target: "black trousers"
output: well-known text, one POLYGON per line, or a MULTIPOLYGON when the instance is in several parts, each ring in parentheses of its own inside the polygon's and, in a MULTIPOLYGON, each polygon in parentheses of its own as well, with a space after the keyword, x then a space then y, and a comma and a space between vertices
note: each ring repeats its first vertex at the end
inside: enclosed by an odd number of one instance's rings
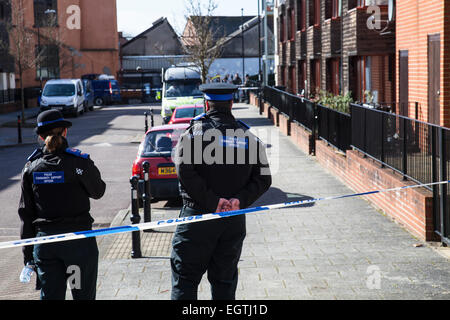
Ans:
MULTIPOLYGON (((67 285, 71 288, 72 295, 74 300, 95 300, 96 296, 96 292, 98 269, 98 259, 99 253, 95 237, 83 239, 49 244, 35 245, 33 254, 41 289, 41 300, 65 300, 67 285)), ((37 237, 45 236, 69 232, 61 230, 44 231, 38 232, 37 237)))
MULTIPOLYGON (((246 234, 245 216, 236 216, 227 218, 178 226, 173 239, 173 247, 171 259, 172 279, 172 291, 171 296, 172 300, 197 300, 198 286, 206 271, 211 285, 212 300, 234 300, 238 281, 238 263, 241 255, 242 247, 246 234)), ((180 217, 197 215, 201 213, 185 206, 181 212, 180 217)))

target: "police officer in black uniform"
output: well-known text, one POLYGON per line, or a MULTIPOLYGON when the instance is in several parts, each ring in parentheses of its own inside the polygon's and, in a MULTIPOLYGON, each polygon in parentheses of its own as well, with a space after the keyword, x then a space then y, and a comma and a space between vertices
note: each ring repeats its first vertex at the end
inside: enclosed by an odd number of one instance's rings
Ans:
MULTIPOLYGON (((263 194, 269 189, 272 180, 264 146, 256 137, 249 132, 249 127, 232 116, 233 95, 238 87, 234 85, 222 83, 223 84, 209 84, 199 87, 205 96, 207 113, 195 118, 188 129, 180 138, 176 151, 176 165, 184 204, 179 217, 184 217, 209 213, 218 213, 248 208, 263 194), (210 154, 216 158, 214 162, 205 158, 207 150, 216 149, 210 154), (238 152, 243 152, 244 157, 238 162, 238 152), (196 147, 196 139, 200 139, 200 148, 196 147), (208 135, 217 137, 202 139, 208 135), (251 162, 252 154, 255 161, 251 162)), ((171 260, 172 276, 172 292, 171 296, 173 300, 197 300, 198 286, 204 273, 208 271, 208 279, 211 285, 212 300, 234 300, 238 279, 238 264, 246 231, 245 214, 210 221, 178 226, 174 236, 171 260)))
MULTIPOLYGON (((62 114, 56 110, 49 110, 38 115, 36 132, 45 143, 44 147, 36 150, 29 158, 22 173, 22 192, 18 212, 22 223, 21 232, 21 239, 24 239, 80 231, 91 230, 93 219, 90 214, 90 202, 89 198, 100 199, 104 194, 106 186, 101 178, 101 174, 88 155, 74 149, 70 149, 66 140, 67 130, 72 124, 68 121, 64 120, 62 114)), ((98 266, 98 249, 95 237, 78 240, 49 244, 30 246, 23 248, 24 264, 35 265, 42 300, 65 300, 67 280, 72 280, 71 287, 74 300, 94 300, 96 296, 96 286, 98 266)))

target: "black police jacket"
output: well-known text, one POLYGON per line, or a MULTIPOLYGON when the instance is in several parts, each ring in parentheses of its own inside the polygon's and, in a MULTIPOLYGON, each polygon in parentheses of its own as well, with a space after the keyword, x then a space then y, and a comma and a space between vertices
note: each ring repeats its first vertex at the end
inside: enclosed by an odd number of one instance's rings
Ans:
MULTIPOLYGON (((98 199, 104 195, 106 186, 102 179, 99 171, 87 154, 83 154, 78 150, 68 148, 65 138, 63 146, 55 152, 51 153, 44 148, 36 150, 29 159, 22 172, 21 197, 18 212, 22 223, 21 228, 21 240, 35 237, 39 228, 61 227, 69 231, 81 231, 80 228, 92 228, 93 219, 90 214, 90 202, 89 198, 98 199)), ((23 248, 25 263, 32 260, 33 246, 28 246, 23 248)))
POLYGON ((215 213, 220 198, 230 199, 234 198, 239 199, 241 209, 248 208, 271 187, 272 180, 264 146, 262 142, 249 131, 249 127, 234 118, 230 111, 218 111, 214 110, 198 117, 192 121, 190 126, 180 138, 176 149, 175 162, 179 180, 180 192, 185 205, 205 213, 215 213))

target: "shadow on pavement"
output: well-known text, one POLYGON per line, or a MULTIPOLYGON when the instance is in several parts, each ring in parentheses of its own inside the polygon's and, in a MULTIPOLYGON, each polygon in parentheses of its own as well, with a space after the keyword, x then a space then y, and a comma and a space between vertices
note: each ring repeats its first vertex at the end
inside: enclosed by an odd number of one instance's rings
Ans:
MULTIPOLYGON (((160 107, 156 105, 135 105, 129 106, 118 105, 101 108, 103 109, 86 113, 76 118, 66 117, 74 125, 69 129, 68 140, 70 147, 75 148, 85 140, 93 136, 101 135, 108 130, 121 132, 126 131, 140 133, 144 133, 144 113, 147 107, 155 109, 155 115, 158 115, 160 107), (141 116, 141 120, 131 127, 127 128, 113 128, 115 118, 123 116, 141 116)), ((40 147, 36 139, 36 144, 26 145, 22 145, 0 148, 0 191, 7 188, 12 184, 17 182, 16 176, 20 174, 26 162, 28 157, 36 148, 40 147)), ((114 145, 114 140, 110 142, 114 145)), ((31 119, 27 121, 31 121, 36 121, 31 119)))
MULTIPOLYGON (((304 195, 293 193, 287 193, 277 188, 272 187, 259 199, 251 207, 270 205, 284 203, 309 200, 315 199, 314 198, 304 195)), ((291 208, 300 208, 311 207, 315 205, 315 203, 309 203, 290 207, 291 208)))

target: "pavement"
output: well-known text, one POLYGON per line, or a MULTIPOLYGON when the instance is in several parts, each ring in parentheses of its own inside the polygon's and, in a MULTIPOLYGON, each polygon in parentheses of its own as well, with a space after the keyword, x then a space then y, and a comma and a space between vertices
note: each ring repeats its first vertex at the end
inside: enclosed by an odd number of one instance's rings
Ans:
MULTIPOLYGON (((238 300, 385 300, 409 300, 450 299, 450 265, 448 249, 439 247, 435 244, 421 242, 361 198, 348 198, 343 200, 319 202, 305 206, 247 215, 247 234, 239 266, 239 281, 236 295, 238 300)), ((100 255, 97 299, 102 300, 170 300, 171 282, 170 257, 173 228, 141 234, 143 259, 131 259, 131 234, 110 235, 98 238, 100 255)), ((271 204, 305 199, 349 194, 353 192, 325 169, 311 156, 305 154, 266 119, 261 116, 253 106, 239 104, 234 107, 234 115, 249 125, 268 146, 269 157, 273 171, 273 186, 255 205, 271 204)), ((177 217, 180 209, 175 207, 163 207, 160 202, 152 206, 152 221, 177 217)), ((118 213, 111 226, 130 225, 130 210, 124 210, 118 213)), ((199 287, 199 300, 210 300, 210 288, 205 275, 199 287)))
MULTIPOLYGON (((10 147, 14 146, 19 145, 18 138, 18 133, 17 126, 13 126, 11 125, 17 123, 17 116, 22 114, 20 110, 18 111, 4 114, 0 114, 0 147, 10 147)), ((37 137, 33 128, 37 122, 35 120, 39 112, 39 108, 30 108, 25 110, 25 115, 27 123, 22 129, 22 144, 33 144, 37 142, 37 137)))

